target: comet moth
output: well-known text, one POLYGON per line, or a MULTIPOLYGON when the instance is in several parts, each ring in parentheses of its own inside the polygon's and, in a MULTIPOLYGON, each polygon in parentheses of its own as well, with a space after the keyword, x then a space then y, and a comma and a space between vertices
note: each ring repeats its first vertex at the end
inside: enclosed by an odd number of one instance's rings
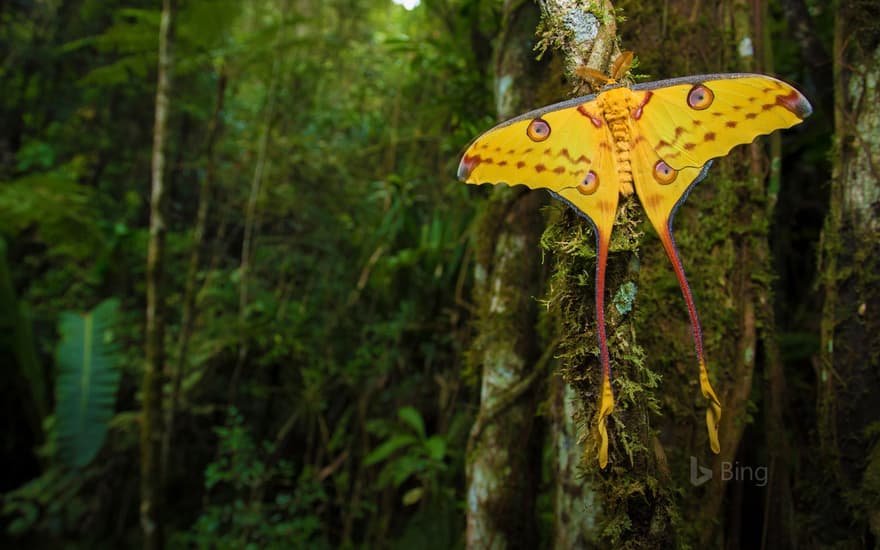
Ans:
POLYGON ((475 139, 467 148, 458 168, 458 178, 468 184, 521 184, 533 189, 544 188, 592 224, 596 234, 597 260, 595 287, 597 332, 602 378, 597 426, 600 439, 598 457, 600 467, 606 467, 608 459, 607 417, 613 412, 614 404, 604 314, 606 265, 610 238, 620 196, 637 195, 671 262, 687 306, 697 356, 701 393, 707 401, 706 421, 710 445, 714 453, 720 453, 718 430, 722 406, 711 385, 705 359, 699 317, 673 237, 672 222, 676 211, 697 182, 705 178, 713 160, 729 153, 735 146, 752 142, 756 137, 799 124, 812 112, 811 104, 795 87, 768 75, 737 73, 697 75, 632 85, 617 82, 628 69, 633 55, 626 51, 615 64, 610 78, 586 68, 579 71, 581 77, 604 85, 599 92, 537 109, 500 124, 475 139))

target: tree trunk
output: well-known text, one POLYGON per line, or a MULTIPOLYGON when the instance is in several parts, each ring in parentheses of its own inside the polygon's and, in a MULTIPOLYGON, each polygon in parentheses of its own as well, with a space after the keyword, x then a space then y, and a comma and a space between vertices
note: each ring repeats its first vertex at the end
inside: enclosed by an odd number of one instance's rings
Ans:
POLYGON ((145 549, 152 550, 164 547, 161 514, 163 507, 163 491, 161 469, 161 448, 163 436, 162 398, 164 354, 164 266, 166 225, 164 215, 166 198, 165 157, 173 61, 172 52, 174 33, 173 21, 175 6, 173 0, 164 0, 160 26, 156 104, 152 161, 151 210, 146 280, 147 295, 146 336, 145 350, 146 360, 142 385, 143 403, 141 426, 141 494, 140 517, 145 549))
POLYGON ((815 466, 824 478, 817 484, 818 496, 812 516, 822 518, 816 530, 824 543, 849 548, 868 548, 871 539, 880 540, 880 446, 877 436, 880 401, 875 397, 880 388, 880 287, 877 283, 880 270, 880 222, 877 207, 880 202, 880 91, 880 41, 876 32, 877 16, 876 6, 866 3, 839 2, 835 30, 835 128, 836 148, 833 165, 830 209, 823 232, 820 270, 824 288, 821 359, 818 369, 818 390, 819 453, 815 466), (835 525, 850 525, 848 529, 834 529, 835 525))
MULTIPOLYGON (((633 306, 641 270, 639 261, 642 211, 633 195, 620 201, 606 268, 606 324, 617 404, 609 420, 609 463, 600 476, 597 455, 601 440, 596 426, 599 397, 602 386, 602 366, 596 350, 596 304, 594 288, 596 268, 595 237, 588 224, 567 207, 561 207, 562 216, 547 229, 543 240, 556 257, 549 301, 552 310, 559 315, 561 374, 566 386, 559 384, 554 394, 554 438, 557 462, 555 548, 582 548, 594 544, 618 548, 657 548, 670 546, 674 540, 674 494, 661 448, 651 430, 649 410, 657 403, 653 391, 657 377, 640 346, 633 306), (597 522, 599 505, 603 511, 597 522)), ((595 3, 589 12, 568 1, 544 2, 548 13, 545 23, 548 37, 565 37, 562 46, 569 74, 584 88, 573 73, 577 67, 586 67, 606 74, 619 54, 616 45, 616 14, 610 2, 595 3)))
MULTIPOLYGON (((546 201, 546 192, 497 187, 482 216, 476 236, 477 256, 475 270, 478 332, 470 355, 475 367, 482 368, 481 406, 469 438, 467 470, 468 495, 466 540, 468 548, 533 548, 537 542, 535 507, 539 480, 542 436, 537 416, 537 405, 543 377, 536 366, 540 353, 536 296, 542 295, 542 265, 539 240, 544 221, 539 209, 546 201)), ((495 73, 496 98, 499 118, 506 118, 545 101, 537 94, 541 84, 550 81, 548 63, 535 63, 533 50, 534 34, 540 14, 533 3, 509 1, 504 4, 503 29, 496 56, 495 73)))

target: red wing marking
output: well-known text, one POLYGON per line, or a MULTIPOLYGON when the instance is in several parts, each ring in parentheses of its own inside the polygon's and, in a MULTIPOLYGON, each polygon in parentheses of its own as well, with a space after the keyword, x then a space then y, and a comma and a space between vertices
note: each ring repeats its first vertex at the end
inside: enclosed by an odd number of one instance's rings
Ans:
POLYGON ((789 94, 782 96, 777 96, 776 100, 776 104, 781 106, 796 115, 797 117, 802 119, 809 115, 812 111, 811 107, 804 97, 795 90, 792 90, 789 94))
POLYGON ((637 106, 632 115, 635 120, 639 120, 643 114, 643 110, 650 100, 653 94, 651 91, 645 93, 644 98, 641 103, 637 106))
POLYGON ((602 127, 602 123, 601 119, 600 119, 589 112, 582 105, 577 108, 577 110, 580 114, 588 118, 597 129, 602 127))

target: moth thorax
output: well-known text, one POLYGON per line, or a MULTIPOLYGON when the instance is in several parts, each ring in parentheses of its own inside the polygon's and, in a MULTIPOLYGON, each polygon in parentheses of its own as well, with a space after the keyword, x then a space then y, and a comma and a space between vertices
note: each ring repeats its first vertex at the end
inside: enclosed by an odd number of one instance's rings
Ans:
POLYGON ((631 130, 629 125, 630 115, 625 88, 611 90, 599 96, 602 114, 612 138, 612 145, 619 185, 619 192, 625 196, 630 196, 634 193, 632 169, 630 159, 631 130))

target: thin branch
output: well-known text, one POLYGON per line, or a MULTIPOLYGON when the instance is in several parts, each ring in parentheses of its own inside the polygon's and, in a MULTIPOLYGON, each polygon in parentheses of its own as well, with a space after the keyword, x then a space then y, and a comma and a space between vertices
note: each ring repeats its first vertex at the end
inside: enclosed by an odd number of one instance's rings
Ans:
POLYGON ((276 56, 273 61, 269 88, 267 92, 266 104, 263 110, 263 129, 258 146, 257 156, 245 216, 245 222, 239 273, 239 335, 240 341, 238 358, 230 383, 229 404, 233 403, 237 392, 238 381, 249 351, 249 342, 246 335, 247 309, 250 299, 248 285, 258 215, 257 206, 262 187, 263 177, 267 162, 267 154, 272 124, 274 118, 280 69, 280 56, 276 56))
POLYGON ((160 460, 163 427, 162 408, 163 367, 165 359, 164 346, 164 269, 166 222, 164 216, 166 197, 165 154, 172 82, 174 25, 175 0, 164 0, 159 33, 158 77, 153 142, 152 165, 150 234, 148 248, 146 282, 147 291, 145 361, 142 390, 143 396, 141 431, 141 489, 140 516, 144 548, 148 550, 160 549, 164 546, 161 516, 164 500, 160 460))
POLYGON ((216 171, 216 160, 214 156, 214 147, 220 128, 220 119, 226 91, 227 77, 225 70, 221 68, 219 76, 214 110, 208 126, 205 150, 205 157, 207 163, 205 177, 201 184, 196 224, 194 230, 192 250, 186 278, 177 359, 169 375, 171 386, 171 393, 165 417, 165 430, 162 447, 161 464, 163 483, 167 482, 169 460, 175 420, 179 404, 182 381, 185 376, 188 359, 188 351, 196 315, 197 277, 201 262, 202 252, 216 171))

